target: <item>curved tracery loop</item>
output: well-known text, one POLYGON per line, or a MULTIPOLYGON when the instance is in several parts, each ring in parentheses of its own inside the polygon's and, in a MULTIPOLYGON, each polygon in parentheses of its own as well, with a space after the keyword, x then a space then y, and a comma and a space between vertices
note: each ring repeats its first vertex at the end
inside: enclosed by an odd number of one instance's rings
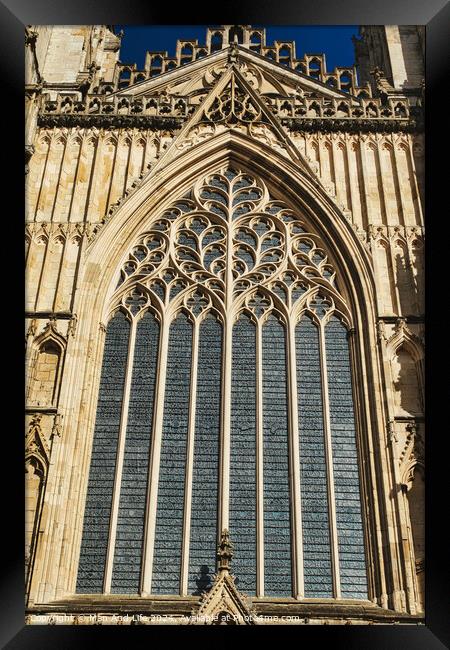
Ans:
POLYGON ((229 125, 238 123, 239 121, 247 123, 251 123, 260 117, 261 113, 259 108, 248 95, 245 91, 241 90, 235 81, 233 76, 228 85, 218 97, 214 101, 206 112, 208 119, 214 122, 224 122, 229 125))
POLYGON ((202 282, 206 280, 212 275, 222 279, 225 269, 226 247, 226 232, 223 227, 214 223, 205 216, 195 216, 194 218, 189 217, 180 222, 178 231, 175 236, 175 256, 177 263, 182 270, 196 280, 202 282))
MULTIPOLYGON (((298 214, 281 200, 273 199, 262 180, 231 167, 227 167, 198 180, 190 192, 164 211, 152 226, 152 230, 141 237, 134 246, 122 268, 118 286, 121 295, 137 280, 157 297, 157 303, 164 306, 191 285, 214 295, 223 305, 228 291, 233 300, 229 305, 243 306, 255 315, 259 308, 247 301, 256 299, 253 290, 259 287, 264 290, 261 306, 268 300, 272 306, 282 303, 288 311, 295 313, 305 309, 318 318, 323 317, 331 308, 346 311, 345 303, 339 295, 335 282, 336 272, 329 260, 320 239, 306 224, 298 214), (318 288, 324 301, 321 308, 315 301, 318 288)), ((193 312, 194 306, 185 304, 185 308, 193 312)))
MULTIPOLYGON (((133 247, 127 260, 122 267, 118 283, 118 287, 126 281, 131 276, 137 279, 148 275, 152 273, 160 266, 167 254, 168 248, 168 243, 167 236, 157 231, 153 231, 141 237, 137 244, 133 247)), ((164 224, 163 219, 159 223, 164 224)))

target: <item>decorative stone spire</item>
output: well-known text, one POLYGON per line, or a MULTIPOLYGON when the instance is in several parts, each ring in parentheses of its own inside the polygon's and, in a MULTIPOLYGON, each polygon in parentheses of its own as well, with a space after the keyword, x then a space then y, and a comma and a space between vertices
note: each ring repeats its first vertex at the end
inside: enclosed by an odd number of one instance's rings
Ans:
POLYGON ((221 536, 221 541, 218 547, 217 557, 218 561, 218 568, 219 572, 229 572, 230 568, 230 564, 233 556, 233 545, 230 540, 229 531, 226 529, 224 529, 221 536))

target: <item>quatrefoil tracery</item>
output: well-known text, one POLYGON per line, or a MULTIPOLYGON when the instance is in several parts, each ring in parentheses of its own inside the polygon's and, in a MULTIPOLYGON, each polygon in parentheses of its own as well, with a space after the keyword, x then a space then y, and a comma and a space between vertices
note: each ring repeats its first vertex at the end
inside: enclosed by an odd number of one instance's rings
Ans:
POLYGON ((287 313, 307 309, 320 320, 333 308, 346 312, 345 304, 338 292, 335 283, 335 272, 317 235, 311 232, 294 211, 281 201, 273 199, 264 183, 243 172, 228 168, 197 181, 190 193, 165 210, 154 223, 151 231, 142 236, 133 248, 122 268, 117 289, 117 299, 134 317, 143 307, 143 294, 133 294, 137 284, 148 292, 148 301, 160 305, 159 309, 166 307, 174 300, 192 313, 201 307, 192 302, 194 294, 229 307, 243 308, 258 317, 259 311, 277 309, 287 313), (322 302, 317 302, 318 291, 322 302))

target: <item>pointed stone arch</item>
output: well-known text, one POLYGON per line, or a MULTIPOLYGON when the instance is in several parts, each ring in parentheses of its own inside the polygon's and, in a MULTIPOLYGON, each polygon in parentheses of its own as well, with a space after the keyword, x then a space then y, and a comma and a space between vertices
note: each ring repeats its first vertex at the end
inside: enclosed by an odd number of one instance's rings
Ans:
MULTIPOLYGON (((67 422, 66 438, 69 448, 78 450, 78 472, 87 477, 89 468, 88 462, 99 375, 98 365, 102 355, 104 334, 99 325, 105 321, 108 303, 115 290, 118 270, 137 239, 174 201, 185 195, 197 178, 212 172, 228 163, 250 173, 261 176, 276 196, 303 211, 316 232, 323 238, 323 245, 342 274, 344 294, 354 318, 355 336, 351 336, 352 360, 358 381, 355 386, 358 429, 360 433, 360 459, 372 455, 374 431, 382 429, 380 406, 367 378, 375 383, 379 382, 375 330, 375 288, 369 255, 350 224, 314 175, 260 141, 256 141, 237 130, 231 129, 199 143, 172 160, 161 160, 122 202, 113 215, 91 239, 86 250, 75 308, 79 317, 82 345, 68 355, 66 361, 66 374, 61 393, 61 403, 74 414, 73 422, 67 422), (82 406, 79 396, 87 394, 87 400, 82 406)), ((77 508, 67 517, 65 525, 78 546, 80 539, 80 529, 86 485, 84 479, 78 487, 77 508)), ((373 564, 378 567, 382 553, 374 529, 374 519, 381 517, 378 502, 369 501, 376 514, 370 519, 366 511, 367 531, 367 546, 378 558, 373 564)), ((371 467, 361 464, 363 475, 363 504, 373 491, 373 482, 384 460, 377 458, 371 467)), ((380 599, 383 592, 381 568, 370 579, 372 597, 380 599)), ((54 584, 67 593, 73 593, 74 585, 61 573, 54 584)), ((77 552, 74 552, 70 576, 76 575, 77 552)))
POLYGON ((51 320, 44 329, 33 341, 29 355, 30 365, 29 399, 32 404, 49 407, 54 405, 58 388, 62 367, 62 362, 67 342, 65 337, 57 331, 55 322, 51 320))
POLYGON ((423 415, 423 400, 424 394, 423 377, 424 351, 423 344, 419 337, 412 333, 403 319, 399 319, 393 334, 388 340, 386 344, 387 355, 390 360, 393 384, 396 390, 394 397, 399 411, 398 415, 404 415, 408 413, 412 416, 423 415))

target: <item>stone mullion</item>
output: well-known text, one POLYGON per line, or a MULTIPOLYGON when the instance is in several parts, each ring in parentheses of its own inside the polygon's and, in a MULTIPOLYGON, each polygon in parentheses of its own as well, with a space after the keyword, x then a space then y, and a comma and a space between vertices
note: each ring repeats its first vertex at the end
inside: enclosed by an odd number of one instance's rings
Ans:
POLYGON ((39 144, 39 135, 36 138, 36 150, 28 164, 30 171, 26 176, 25 195, 25 221, 28 223, 36 222, 37 213, 39 204, 39 199, 41 195, 50 148, 50 144, 41 141, 39 144), (30 191, 32 191, 32 180, 33 182, 33 188, 36 188, 36 192, 33 195, 33 200, 31 200, 30 191), (47 146, 47 151, 44 153, 40 147, 47 146))
POLYGON ((420 307, 419 290, 417 278, 417 266, 413 262, 413 255, 411 239, 408 235, 407 228, 405 228, 406 252, 406 259, 405 261, 411 270, 412 283, 413 285, 415 295, 411 301, 412 306, 415 307, 416 313, 418 315, 420 315, 420 307))
POLYGON ((288 379, 289 393, 290 436, 289 436, 291 476, 291 494, 293 530, 294 584, 294 596, 298 599, 304 598, 304 571, 303 546, 301 491, 300 454, 299 449, 298 406, 298 392, 296 372, 295 322, 289 318, 288 327, 288 363, 289 375, 288 379))
POLYGON ((322 182, 322 183, 326 183, 327 181, 324 176, 324 145, 323 138, 321 134, 319 134, 317 143, 318 145, 319 167, 320 167, 319 172, 320 178, 322 182))
POLYGON ((424 220, 421 201, 420 198, 420 194, 414 162, 414 156, 412 148, 412 141, 411 137, 407 136, 408 149, 409 163, 408 167, 410 167, 413 172, 410 176, 410 181, 413 185, 414 195, 412 196, 414 209, 419 222, 417 225, 423 226, 424 220))
POLYGON ((89 214, 96 199, 97 189, 97 182, 99 174, 99 169, 101 165, 101 159, 103 147, 104 135, 103 129, 98 134, 91 164, 91 171, 86 198, 84 216, 84 221, 96 221, 96 219, 88 218, 92 215, 89 214))
POLYGON ((155 406, 153 418, 153 442, 151 446, 149 468, 149 476, 147 496, 147 506, 144 537, 141 585, 141 594, 145 596, 151 594, 151 587, 153 564, 154 546, 156 526, 156 517, 160 460, 162 436, 164 401, 166 378, 170 321, 165 313, 162 319, 160 344, 158 357, 155 400, 155 406))
MULTIPOLYGON (((370 197, 368 197, 368 191, 369 185, 367 163, 365 143, 364 139, 360 139, 359 144, 359 152, 361 164, 361 171, 362 187, 360 188, 361 204, 361 209, 363 226, 367 231, 371 223, 370 197), (364 225, 364 215, 367 222, 364 225)), ((358 149, 355 149, 355 154, 358 153, 358 149)), ((358 167, 358 162, 356 159, 356 164, 358 167)), ((357 158, 357 155, 354 157, 357 158)))
POLYGON ((73 313, 78 286, 78 280, 82 262, 85 253, 85 249, 88 244, 88 235, 85 228, 82 236, 79 243, 78 248, 77 258, 75 264, 75 268, 73 276, 72 285, 71 299, 70 304, 70 312, 73 313))
POLYGON ((132 134, 131 136, 128 132, 128 130, 125 130, 124 133, 123 142, 128 149, 126 156, 126 161, 124 169, 123 188, 120 196, 124 196, 127 188, 128 180, 128 176, 130 164, 131 150, 133 142, 132 134))
MULTIPOLYGON (((49 234, 43 259, 41 269, 36 295, 35 306, 36 311, 49 309, 51 304, 53 308, 59 279, 59 271, 54 287, 45 287, 44 279, 52 279, 52 267, 54 266, 55 258, 58 254, 58 242, 56 241, 55 228, 52 222, 49 226, 49 234), (50 296, 53 291, 53 297, 50 296)), ((60 251, 60 258, 57 264, 60 268, 64 249, 64 245, 60 251)))
POLYGON ((111 509, 108 544, 106 557, 103 589, 104 593, 109 594, 111 589, 111 584, 114 556, 118 515, 124 458, 129 405, 134 356, 134 350, 136 337, 137 323, 136 319, 132 320, 129 340, 127 362, 123 394, 122 408, 117 446, 116 463, 113 490, 111 509))
MULTIPOLYGON (((332 166, 330 164, 330 176, 334 184, 336 201, 339 203, 339 208, 342 204, 345 208, 345 201, 342 195, 342 187, 338 180, 338 176, 340 171, 338 168, 336 156, 336 140, 332 137, 330 141, 332 166)), ((345 169, 344 172, 345 175, 345 169)))
POLYGON ((118 156, 119 144, 119 136, 117 136, 115 143, 114 154, 113 158, 110 172, 109 177, 109 185, 107 193, 104 211, 104 214, 107 215, 110 204, 110 200, 113 184, 116 165, 116 161, 118 156))
POLYGON ((148 145, 148 141, 149 137, 148 136, 148 131, 145 135, 145 142, 143 148, 142 156, 142 160, 140 172, 140 175, 143 175, 145 170, 146 160, 148 145))
POLYGON ((55 285, 52 303, 52 308, 53 312, 57 312, 57 307, 59 295, 61 292, 61 286, 63 283, 63 278, 64 268, 63 268, 65 256, 67 252, 68 246, 70 239, 70 235, 69 228, 67 228, 65 235, 63 244, 61 249, 61 253, 58 267, 58 274, 57 279, 55 285))
POLYGON ((319 328, 320 348, 320 360, 322 384, 323 421, 324 425, 325 443, 325 452, 327 472, 327 482, 328 502, 330 533, 330 541, 333 585, 333 596, 338 599, 341 598, 339 558, 335 496, 334 483, 334 475, 330 416, 328 383, 324 326, 322 321, 319 328))
POLYGON ((78 153, 76 166, 75 168, 73 184, 67 215, 67 222, 69 223, 71 220, 71 215, 75 194, 77 190, 77 186, 79 181, 80 171, 80 167, 82 155, 83 146, 86 141, 85 137, 80 136, 80 142, 78 146, 78 153))
MULTIPOLYGON (((351 181, 351 176, 352 166, 350 163, 349 146, 351 148, 352 142, 347 136, 345 140, 345 153, 344 153, 347 165, 348 174, 346 180, 346 185, 348 182, 348 187, 350 191, 350 207, 352 215, 352 222, 356 223, 356 216, 359 211, 354 208, 356 208, 357 202, 354 185, 351 181)), ((358 173, 356 155, 355 158, 356 167, 355 171, 355 175, 357 178, 358 173)), ((363 225, 358 223, 356 224, 358 227, 363 225)))
POLYGON ((126 164, 126 146, 127 148, 124 135, 124 130, 121 128, 117 130, 117 139, 113 167, 111 174, 111 183, 105 210, 106 215, 109 207, 117 203, 118 199, 123 196, 123 191, 121 179, 122 174, 125 180, 126 164))
POLYGON ((79 266, 79 253, 83 243, 84 237, 75 235, 76 230, 72 228, 68 228, 67 236, 64 244, 62 262, 62 269, 58 284, 57 291, 55 294, 55 302, 54 311, 56 312, 61 309, 61 304, 72 313, 72 305, 74 297, 74 288, 77 277, 77 270, 79 266), (64 269, 64 260, 67 263, 64 269), (71 290, 67 291, 68 287, 71 290))
POLYGON ((263 383, 262 360, 262 326, 258 319, 256 327, 256 480, 257 484, 256 497, 256 509, 257 527, 256 531, 257 549, 257 582, 256 593, 257 597, 264 597, 264 489, 263 464, 264 460, 263 415, 263 383))
POLYGON ((46 270, 47 260, 50 254, 49 249, 52 244, 51 232, 51 228, 49 228, 49 234, 46 241, 45 246, 45 250, 42 259, 41 267, 39 273, 39 278, 37 283, 34 304, 34 311, 38 311, 38 305, 41 298, 42 282, 44 275, 44 271, 46 270))
POLYGON ((185 478, 184 503, 183 537, 182 544, 181 576, 180 587, 180 596, 186 596, 188 588, 189 559, 192 498, 193 471, 194 457, 195 431, 196 409, 197 383, 198 355, 199 327, 199 322, 196 321, 193 328, 191 368, 190 394, 189 399, 189 421, 187 437, 187 452, 185 478))
POLYGON ((395 301, 395 305, 393 303, 394 313, 400 316, 402 315, 400 296, 397 279, 397 273, 396 268, 395 257, 393 251, 393 241, 390 236, 389 229, 387 229, 387 238, 389 246, 389 259, 392 271, 392 278, 394 291, 395 301))
POLYGON ((95 155, 98 137, 94 132, 89 133, 88 129, 84 129, 82 135, 82 141, 80 147, 79 157, 76 176, 70 204, 68 220, 70 220, 74 217, 73 222, 82 222, 87 220, 87 203, 94 170, 95 155), (84 180, 85 176, 90 178, 86 183, 84 180))
POLYGON ((52 147, 54 147, 56 143, 56 132, 54 128, 49 136, 50 140, 47 150, 40 183, 38 197, 37 197, 34 220, 38 222, 38 214, 40 207, 41 200, 43 201, 44 207, 41 211, 42 213, 39 221, 47 222, 48 220, 45 215, 45 205, 47 184, 44 182, 48 179, 48 175, 51 174, 52 166, 52 160, 53 154, 52 147))
POLYGON ((395 140, 392 144, 394 163, 392 173, 393 171, 393 179, 397 200, 398 209, 399 223, 404 226, 406 222, 405 219, 406 214, 405 209, 403 197, 403 193, 401 190, 402 182, 401 184, 400 170, 396 143, 395 140))
POLYGON ((376 149, 374 154, 375 162, 375 170, 377 182, 377 187, 379 195, 381 212, 381 224, 388 225, 388 215, 386 195, 384 186, 383 177, 383 163, 382 158, 380 154, 380 141, 377 136, 376 141, 376 149), (379 178, 377 172, 377 164, 378 162, 379 178))
POLYGON ((232 370, 232 348, 233 314, 232 308, 233 300, 233 277, 232 273, 233 249, 232 198, 232 194, 230 189, 228 203, 227 248, 225 300, 226 318, 224 326, 224 348, 222 409, 222 436, 220 448, 219 508, 218 519, 219 523, 218 532, 219 541, 222 531, 229 528, 230 458, 231 416, 231 392, 232 370))
POLYGON ((56 187, 51 214, 50 222, 54 222, 54 215, 58 198, 58 195, 61 189, 61 177, 64 165, 68 156, 70 160, 70 155, 66 156, 66 152, 70 153, 69 138, 69 134, 67 133, 64 143, 63 150, 61 156, 58 167, 59 167, 57 176, 56 187))

